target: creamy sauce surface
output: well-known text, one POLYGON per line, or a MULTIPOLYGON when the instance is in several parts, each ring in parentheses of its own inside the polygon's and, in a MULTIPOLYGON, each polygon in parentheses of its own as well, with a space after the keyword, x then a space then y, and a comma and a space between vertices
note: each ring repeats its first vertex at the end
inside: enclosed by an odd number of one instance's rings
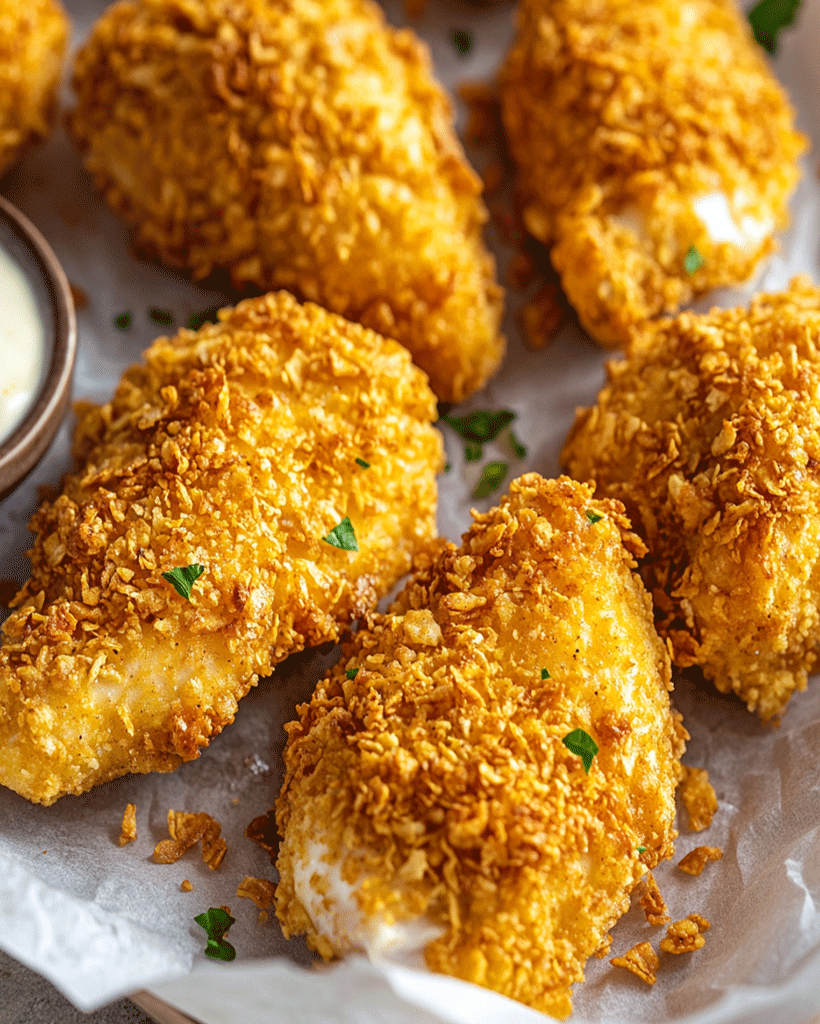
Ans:
POLYGON ((32 407, 43 384, 45 364, 45 332, 34 292, 25 274, 4 247, 0 245, 0 444, 7 440, 32 407))

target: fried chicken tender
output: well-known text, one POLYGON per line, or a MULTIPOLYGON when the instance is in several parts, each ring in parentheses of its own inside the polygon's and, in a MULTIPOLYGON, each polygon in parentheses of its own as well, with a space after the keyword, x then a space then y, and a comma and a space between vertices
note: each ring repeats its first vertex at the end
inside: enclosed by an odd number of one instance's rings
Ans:
POLYGON ((0 0, 0 174, 17 160, 27 145, 48 135, 55 122, 57 109, 57 93, 70 24, 64 10, 57 0, 0 0))
POLYGON ((155 341, 144 362, 127 370, 110 404, 80 408, 75 444, 81 467, 64 485, 64 493, 34 515, 33 577, 18 596, 0 648, 0 783, 43 805, 129 772, 170 771, 197 754, 234 716, 239 698, 293 651, 339 638, 345 624, 370 611, 435 536, 436 474, 444 460, 432 392, 402 346, 308 303, 303 307, 285 292, 247 301, 220 313, 220 323, 155 341), (162 575, 190 564, 205 567, 186 601, 162 575), (347 516, 353 526, 359 550, 343 550, 322 540, 347 516))
POLYGON ((326 957, 361 948, 374 955, 422 947, 429 968, 484 985, 563 1019, 571 1010, 570 986, 583 978, 583 964, 629 905, 629 894, 646 870, 674 852, 674 794, 685 733, 669 705, 669 658, 653 627, 650 599, 632 568, 643 549, 616 501, 592 501, 592 489, 564 478, 552 482, 530 473, 515 481, 500 506, 476 518, 459 548, 448 544, 428 570, 419 571, 388 612, 347 642, 342 658, 288 728, 287 775, 276 811, 281 835, 277 911, 287 936, 306 931, 309 943, 326 957), (599 748, 588 773, 562 740, 579 727, 591 735, 599 748))
POLYGON ((552 247, 551 258, 583 326, 603 347, 619 347, 627 341, 632 327, 662 312, 668 313, 713 288, 743 282, 774 247, 772 234, 787 223, 787 200, 799 177, 796 160, 806 143, 793 129, 794 112, 732 0, 525 0, 518 14, 518 36, 501 75, 503 117, 513 156, 518 164, 526 227, 536 239, 552 247))
POLYGON ((704 317, 688 313, 643 329, 626 358, 608 366, 608 381, 594 407, 580 411, 561 457, 573 477, 596 482, 599 494, 620 499, 651 552, 644 567, 653 590, 660 633, 671 641, 677 666, 699 665, 721 692, 734 691, 767 722, 781 713, 792 694, 805 688, 808 673, 816 666, 820 641, 820 411, 820 291, 805 278, 797 278, 786 293, 756 296, 749 309, 714 310, 704 317))
POLYGON ((493 261, 480 240, 486 210, 480 198, 481 182, 468 165, 453 131, 450 101, 432 77, 428 53, 411 31, 389 29, 378 6, 366 0, 128 0, 108 8, 77 57, 73 82, 79 100, 70 122, 90 170, 108 202, 135 226, 138 247, 174 267, 189 268, 197 279, 225 267, 237 287, 283 287, 407 345, 440 399, 458 402, 481 387, 498 367, 505 347, 498 332, 502 301, 493 261))

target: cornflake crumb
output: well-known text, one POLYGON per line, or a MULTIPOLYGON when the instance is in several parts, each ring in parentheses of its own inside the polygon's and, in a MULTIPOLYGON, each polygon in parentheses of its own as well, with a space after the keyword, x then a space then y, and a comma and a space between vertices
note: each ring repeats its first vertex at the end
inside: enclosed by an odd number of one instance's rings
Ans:
POLYGON ((610 932, 606 935, 605 935, 599 948, 594 954, 596 958, 601 959, 605 958, 610 951, 612 943, 612 936, 610 932))
POLYGON ((687 853, 678 864, 679 869, 685 873, 695 876, 699 876, 704 869, 707 863, 719 861, 723 858, 723 853, 722 849, 715 847, 700 846, 687 853))
POLYGON ((181 891, 186 892, 190 892, 193 890, 193 886, 191 882, 186 879, 181 882, 180 887, 181 891))
POLYGON ((708 773, 705 769, 693 768, 684 765, 680 789, 681 797, 689 816, 689 822, 691 830, 699 832, 704 830, 710 826, 718 806, 717 798, 714 789, 710 783, 708 773))
POLYGON ((160 864, 175 863, 189 849, 201 840, 203 860, 211 870, 216 870, 224 858, 227 848, 226 839, 220 838, 221 826, 206 812, 194 813, 168 810, 168 828, 171 839, 158 842, 153 854, 154 862, 160 864))
POLYGON ((647 940, 635 946, 622 956, 613 958, 611 962, 614 966, 625 968, 650 986, 656 982, 656 973, 659 966, 659 957, 647 940))
POLYGON ((710 923, 698 914, 691 914, 685 919, 669 925, 666 937, 660 941, 660 949, 664 952, 675 954, 692 952, 702 948, 705 944, 705 939, 701 933, 710 927, 710 923))
POLYGON ((121 834, 118 841, 121 848, 129 843, 137 840, 136 808, 136 804, 130 803, 126 807, 123 815, 121 827, 121 834))
POLYGON ((659 926, 671 920, 668 909, 651 872, 645 878, 645 892, 640 900, 640 904, 645 914, 646 920, 650 925, 659 926))
POLYGON ((264 911, 273 905, 276 888, 275 884, 269 881, 251 876, 246 876, 237 888, 236 897, 251 899, 260 910, 264 911))

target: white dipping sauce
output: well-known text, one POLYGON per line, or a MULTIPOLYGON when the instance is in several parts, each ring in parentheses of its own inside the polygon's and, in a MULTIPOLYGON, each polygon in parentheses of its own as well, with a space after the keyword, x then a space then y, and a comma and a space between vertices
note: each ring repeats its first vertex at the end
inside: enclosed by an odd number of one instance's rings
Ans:
POLYGON ((32 407, 42 387, 45 367, 45 331, 34 292, 25 273, 4 248, 0 245, 0 444, 7 440, 32 407))

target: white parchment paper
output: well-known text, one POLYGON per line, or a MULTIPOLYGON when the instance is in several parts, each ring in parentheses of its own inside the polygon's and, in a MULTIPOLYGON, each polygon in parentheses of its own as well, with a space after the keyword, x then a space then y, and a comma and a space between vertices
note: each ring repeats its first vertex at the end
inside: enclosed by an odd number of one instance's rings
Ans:
MULTIPOLYGON (((234 895, 245 874, 273 877, 269 861, 242 833, 249 820, 270 807, 281 784, 282 729, 333 657, 333 652, 292 658, 242 702, 236 722, 198 760, 167 776, 128 777, 44 809, 0 790, 0 947, 52 980, 79 1008, 88 1009, 145 986, 204 1024, 331 1024, 530 1023, 544 1017, 493 993, 401 965, 375 966, 357 958, 331 968, 318 968, 300 942, 285 943, 274 919, 258 927, 256 907, 234 895), (166 837, 167 808, 210 811, 222 825, 230 850, 219 872, 211 873, 194 849, 173 866, 155 866, 149 857, 157 840, 166 837), (240 958, 229 966, 206 961, 195 913, 226 903, 238 921, 230 934, 240 958), (129 801, 137 805, 139 840, 123 850, 116 844, 122 812, 129 801), (193 893, 179 891, 183 878, 193 882, 193 893)), ((681 833, 677 858, 703 842, 724 847, 725 859, 694 879, 666 864, 655 873, 675 919, 697 910, 712 921, 706 947, 694 955, 666 958, 654 989, 601 961, 591 960, 585 985, 576 987, 574 1020, 588 1024, 684 1021, 694 1024, 802 1024, 820 1009, 820 681, 794 699, 778 730, 762 728, 735 700, 719 696, 705 683, 680 679, 675 697, 692 735, 687 762, 709 768, 720 799, 720 810, 708 834, 681 833)), ((126 229, 101 203, 62 131, 0 182, 0 190, 34 220, 55 248, 71 281, 90 297, 79 313, 80 341, 75 396, 105 401, 123 370, 159 333, 146 314, 151 305, 171 310, 182 325, 190 314, 229 297, 205 291, 175 274, 132 258, 126 229), (117 331, 111 319, 125 309, 134 313, 131 331, 117 331)), ((604 356, 574 324, 565 328, 550 348, 536 354, 523 347, 513 315, 520 298, 510 294, 509 355, 499 375, 468 407, 511 408, 517 413, 516 432, 529 448, 528 458, 517 461, 503 443, 485 448, 485 456, 510 462, 509 478, 528 469, 552 476, 576 406, 593 403, 603 379, 604 356)), ((430 46, 444 84, 490 79, 512 35, 512 7, 505 2, 484 9, 447 0, 431 0, 429 12, 416 27, 430 46), (458 57, 449 39, 454 29, 470 29, 475 42, 467 57, 458 57)), ((820 0, 807 0, 797 29, 785 35, 774 67, 798 106, 800 129, 820 140, 820 85, 815 41, 820 37, 820 0)), ((820 186, 810 152, 780 251, 753 286, 779 288, 796 272, 808 272, 819 282, 820 186)), ((0 505, 0 577, 27 578, 28 522, 40 483, 56 484, 69 465, 67 423, 43 463, 17 492, 0 505)), ((469 523, 470 493, 481 467, 464 463, 461 442, 445 429, 451 472, 441 477, 440 532, 456 540, 469 523)), ((635 907, 614 930, 613 955, 657 934, 635 907)), ((106 5, 102 0, 66 0, 75 22, 75 45, 106 5)), ((504 274, 511 254, 492 225, 488 233, 504 274)), ((749 296, 752 286, 713 299, 723 304, 749 296)), ((388 15, 398 25, 405 20, 399 3, 390 1, 388 15)))

